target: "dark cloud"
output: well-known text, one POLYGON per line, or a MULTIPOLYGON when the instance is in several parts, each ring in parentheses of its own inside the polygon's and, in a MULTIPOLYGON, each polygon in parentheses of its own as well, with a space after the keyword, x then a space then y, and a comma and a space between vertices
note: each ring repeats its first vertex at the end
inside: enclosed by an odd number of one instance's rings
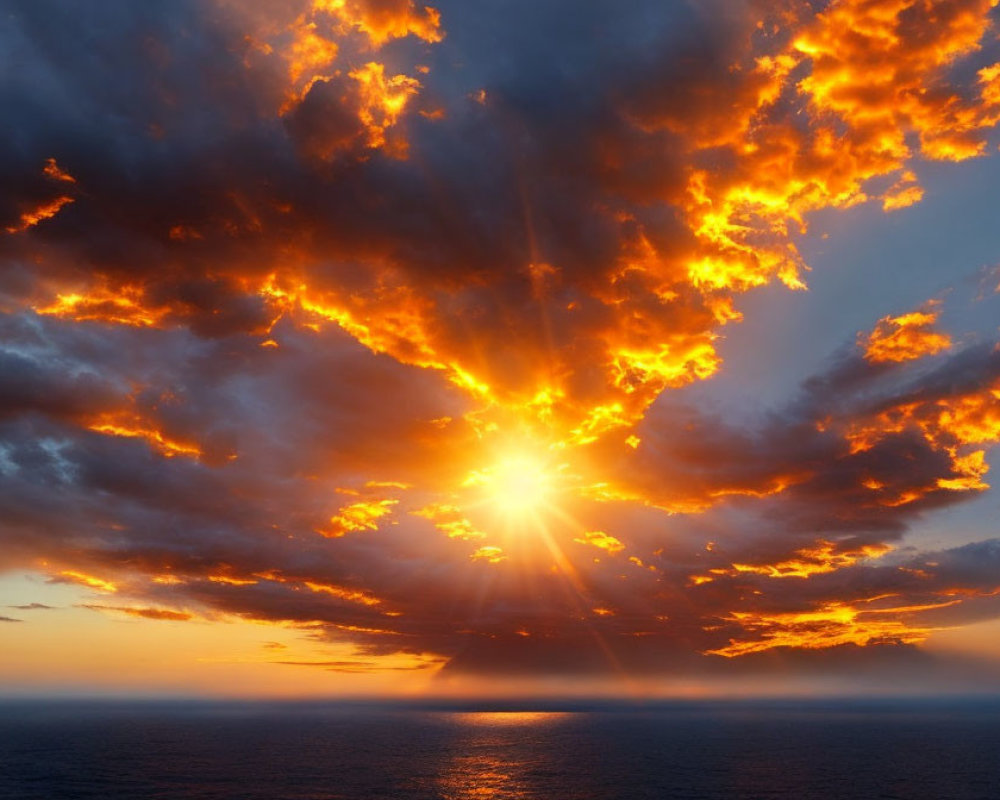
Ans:
POLYGON ((989 416, 995 404, 991 389, 1000 379, 1000 355, 993 344, 982 343, 938 359, 934 364, 898 365, 891 369, 869 363, 857 352, 842 353, 828 371, 805 380, 799 396, 787 406, 765 415, 754 429, 679 403, 664 395, 639 429, 644 443, 635 456, 622 465, 622 474, 646 481, 642 487, 661 503, 680 507, 712 503, 718 496, 761 496, 774 495, 783 527, 808 532, 900 532, 907 521, 923 511, 974 497, 977 491, 940 486, 936 481, 957 478, 955 461, 949 448, 963 445, 967 451, 991 440, 989 416), (968 426, 979 431, 965 430, 952 418, 967 402, 985 406, 968 420, 968 426))

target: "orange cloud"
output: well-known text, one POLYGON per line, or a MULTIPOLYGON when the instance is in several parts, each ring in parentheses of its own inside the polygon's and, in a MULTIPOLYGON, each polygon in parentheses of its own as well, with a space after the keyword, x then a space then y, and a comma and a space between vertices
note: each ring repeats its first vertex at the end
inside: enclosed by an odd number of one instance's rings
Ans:
POLYGON ((474 561, 484 561, 491 564, 499 563, 507 559, 501 547, 488 545, 477 548, 471 555, 470 559, 474 561))
POLYGON ((733 612, 730 619, 758 637, 750 640, 731 640, 729 645, 706 653, 731 658, 778 648, 822 649, 848 644, 864 647, 881 643, 910 644, 923 642, 931 632, 931 628, 911 626, 895 617, 923 610, 941 608, 953 605, 955 601, 947 601, 926 606, 872 609, 841 603, 830 603, 814 611, 771 614, 759 614, 751 612, 733 612))
POLYGON ((74 198, 64 195, 43 203, 21 214, 19 221, 15 224, 8 226, 5 230, 11 234, 21 233, 45 220, 52 218, 65 206, 74 202, 74 198))
POLYGON ((601 531, 592 531, 583 533, 583 537, 573 540, 579 543, 593 546, 597 548, 605 551, 612 555, 625 549, 625 545, 618 539, 601 531))
POLYGON ((382 603, 381 599, 363 591, 330 584, 311 581, 304 581, 304 585, 313 592, 324 593, 343 600, 354 603, 358 603, 365 606, 377 606, 382 603))
POLYGON ((329 526, 319 531, 324 536, 332 538, 339 537, 351 532, 364 531, 374 531, 379 529, 379 520, 391 513, 398 500, 394 499, 382 499, 384 500, 361 501, 342 507, 337 514, 330 518, 329 526))
POLYGON ((315 0, 313 9, 327 11, 338 16, 348 25, 352 25, 367 36, 374 47, 379 47, 392 39, 403 38, 411 35, 428 43, 440 42, 444 35, 439 11, 429 6, 418 7, 414 0, 315 0))
MULTIPOLYGON (((980 388, 949 396, 899 403, 888 407, 869 418, 853 421, 844 433, 854 453, 870 450, 888 437, 912 431, 921 435, 932 448, 947 455, 951 464, 951 475, 939 478, 929 485, 911 488, 898 495, 883 500, 887 505, 909 503, 936 489, 945 489, 954 491, 983 490, 989 487, 982 479, 988 470, 983 450, 968 450, 969 445, 992 444, 1000 441, 1000 379, 980 388)), ((882 486, 874 484, 870 487, 878 492, 882 486)))
POLYGON ((942 80, 947 70, 960 59, 978 51, 992 24, 990 12, 996 5, 995 0, 960 0, 956 2, 924 2, 901 0, 876 5, 860 0, 839 0, 794 38, 793 49, 809 59, 812 69, 799 85, 818 109, 835 114, 849 124, 849 149, 872 164, 897 165, 911 154, 905 139, 907 130, 917 133, 922 154, 932 159, 961 160, 982 154, 985 144, 982 133, 1000 120, 1000 106, 995 88, 996 65, 979 70, 979 93, 965 96, 942 80))
POLYGON ((62 581, 75 583, 104 592, 110 593, 114 593, 118 591, 118 586, 113 582, 75 570, 64 570, 59 572, 57 576, 52 579, 56 581, 62 581))
POLYGON ((795 557, 772 564, 757 564, 733 563, 730 568, 713 568, 710 575, 690 576, 695 585, 710 582, 720 575, 737 576, 743 573, 752 573, 774 578, 808 578, 813 575, 821 575, 852 566, 861 560, 881 557, 890 551, 891 547, 885 544, 865 545, 855 548, 840 548, 837 544, 827 541, 820 541, 814 547, 802 548, 795 552, 795 557))
POLYGON ((202 452, 198 445, 169 437, 159 430, 148 426, 147 422, 135 414, 110 412, 102 415, 88 424, 88 428, 93 431, 111 436, 142 439, 160 454, 166 457, 183 456, 197 458, 201 456, 202 452))
POLYGON ((189 613, 166 609, 140 607, 110 606, 94 604, 81 604, 80 607, 98 611, 108 611, 120 613, 129 616, 144 619, 166 621, 190 621, 194 616, 189 613))
POLYGON ((55 158, 48 158, 43 169, 43 174, 52 179, 63 182, 72 183, 76 183, 76 179, 60 167, 57 163, 55 158))
POLYGON ((219 583, 234 586, 243 586, 256 585, 259 581, 254 578, 241 578, 228 575, 208 575, 208 580, 215 583, 219 583))
POLYGON ((903 362, 938 353, 951 347, 952 343, 949 335, 933 330, 940 313, 934 309, 935 304, 931 304, 927 310, 913 312, 896 317, 887 316, 881 319, 875 329, 865 337, 859 337, 859 343, 865 348, 864 357, 872 363, 903 362))
MULTIPOLYGON (((279 111, 286 116, 302 103, 317 84, 334 80, 347 73, 358 81, 359 103, 358 115, 367 132, 368 147, 377 148, 387 145, 386 133, 402 112, 408 97, 419 90, 420 82, 403 74, 383 79, 384 64, 370 60, 363 68, 351 70, 349 65, 357 62, 359 55, 378 51, 391 40, 414 37, 430 44, 443 40, 439 11, 430 7, 419 8, 410 0, 313 0, 303 12, 283 25, 273 20, 258 22, 260 30, 247 36, 249 50, 245 64, 249 69, 277 58, 284 61, 288 83, 279 111), (355 36, 360 37, 360 44, 353 41, 355 36)), ((399 155, 405 154, 405 140, 398 137, 392 140, 393 152, 399 155)))
POLYGON ((147 301, 142 290, 135 287, 123 286, 115 290, 95 286, 84 293, 57 294, 53 302, 35 307, 36 313, 69 318, 75 321, 97 321, 118 324, 155 327, 162 324, 170 308, 156 308, 147 301))
POLYGON ((450 538, 464 540, 485 538, 486 534, 477 528, 467 519, 459 505, 435 503, 410 513, 431 520, 437 529, 443 532, 450 538))
MULTIPOLYGON (((416 94, 421 87, 420 81, 402 74, 386 77, 384 65, 376 62, 368 62, 364 66, 349 73, 349 77, 357 81, 360 87, 360 100, 359 119, 366 129, 368 147, 381 148, 387 145, 387 130, 394 126, 406 107, 410 97, 416 94)), ((405 140, 399 140, 389 152, 397 156, 405 155, 405 140)))

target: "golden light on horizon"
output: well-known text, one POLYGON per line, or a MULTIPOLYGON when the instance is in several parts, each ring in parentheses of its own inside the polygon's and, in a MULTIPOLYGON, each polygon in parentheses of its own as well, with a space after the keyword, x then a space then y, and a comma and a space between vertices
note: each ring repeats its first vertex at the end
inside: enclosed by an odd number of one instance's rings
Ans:
POLYGON ((517 726, 549 724, 566 719, 570 716, 568 712, 554 711, 534 711, 501 710, 497 711, 480 711, 463 713, 456 716, 466 725, 481 727, 506 726, 517 726))

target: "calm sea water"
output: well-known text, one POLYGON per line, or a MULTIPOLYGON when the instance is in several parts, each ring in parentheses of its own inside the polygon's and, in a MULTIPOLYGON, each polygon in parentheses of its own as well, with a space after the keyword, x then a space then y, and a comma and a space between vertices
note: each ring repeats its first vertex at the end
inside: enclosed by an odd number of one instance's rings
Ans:
POLYGON ((17 704, 0 705, 0 798, 23 800, 156 798, 268 800, 534 798, 573 800, 664 798, 719 799, 905 798, 909 800, 1000 800, 1000 717, 996 706, 854 705, 690 705, 626 711, 610 709, 569 712, 489 712, 293 706, 103 705, 17 704))

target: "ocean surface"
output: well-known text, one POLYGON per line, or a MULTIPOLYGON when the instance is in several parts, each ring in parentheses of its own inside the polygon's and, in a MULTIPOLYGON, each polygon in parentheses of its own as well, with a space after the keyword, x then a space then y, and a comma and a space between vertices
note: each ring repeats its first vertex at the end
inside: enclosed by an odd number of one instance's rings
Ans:
POLYGON ((578 710, 515 711, 315 705, 0 702, 0 798, 23 800, 159 798, 264 800, 542 798, 557 800, 684 798, 692 800, 875 798, 1000 800, 1000 707, 993 703, 900 703, 697 703, 633 709, 610 706, 578 710))

